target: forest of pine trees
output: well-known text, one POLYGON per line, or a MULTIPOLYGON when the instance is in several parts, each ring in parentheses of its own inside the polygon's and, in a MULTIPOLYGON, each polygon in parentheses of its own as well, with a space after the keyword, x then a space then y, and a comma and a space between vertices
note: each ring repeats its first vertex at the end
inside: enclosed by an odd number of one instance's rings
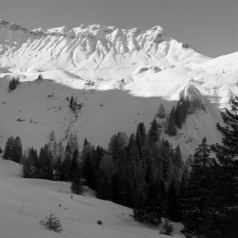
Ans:
MULTIPOLYGON (((156 225, 160 224, 163 218, 171 221, 184 223, 183 233, 188 237, 195 236, 199 238, 221 238, 225 237, 236 238, 238 233, 238 149, 237 145, 238 137, 238 98, 234 97, 231 101, 232 111, 225 109, 222 113, 225 125, 224 127, 218 124, 217 127, 223 137, 222 144, 209 145, 205 136, 198 146, 193 156, 184 163, 179 146, 173 148, 171 144, 160 135, 160 125, 154 118, 147 133, 143 122, 139 123, 136 132, 128 137, 125 133, 119 132, 111 137, 107 150, 97 145, 95 149, 85 137, 82 150, 78 145, 77 135, 70 134, 65 149, 61 140, 57 143, 54 133, 50 134, 48 144, 43 147, 38 154, 34 148, 30 148, 22 154, 21 138, 10 137, 6 143, 3 158, 23 163, 23 178, 36 178, 71 182, 71 192, 77 194, 82 194, 83 190, 80 179, 85 178, 88 186, 94 189, 98 198, 108 200, 132 208, 134 219, 140 222, 146 222, 156 225)), ((188 111, 188 105, 179 102, 172 110, 169 121, 175 124, 175 129, 181 126, 188 111), (184 106, 181 116, 177 114, 179 107, 181 112, 184 106), (180 122, 178 125, 178 117, 180 122)))

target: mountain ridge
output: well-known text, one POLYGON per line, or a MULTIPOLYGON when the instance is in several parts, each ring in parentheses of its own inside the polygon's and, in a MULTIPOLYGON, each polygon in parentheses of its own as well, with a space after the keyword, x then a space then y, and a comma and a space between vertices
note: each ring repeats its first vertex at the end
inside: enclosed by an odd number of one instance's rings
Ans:
POLYGON ((148 131, 150 123, 157 113, 158 108, 161 103, 165 106, 167 117, 179 99, 182 92, 190 92, 191 99, 200 106, 188 118, 176 137, 169 137, 162 132, 163 137, 173 142, 174 145, 179 144, 184 154, 192 154, 205 135, 210 144, 220 141, 220 135, 216 131, 216 122, 222 123, 220 108, 229 106, 229 97, 238 91, 237 85, 238 81, 237 53, 212 59, 197 52, 188 45, 169 38, 161 27, 157 26, 143 32, 139 28, 128 29, 122 29, 97 25, 84 25, 74 28, 61 27, 44 30, 40 28, 30 31, 18 25, 0 21, 0 64, 1 90, 0 119, 3 137, 0 141, 2 146, 8 137, 15 134, 21 137, 25 146, 43 146, 50 131, 56 131, 57 139, 65 138, 65 133, 77 132, 81 145, 86 136, 94 145, 107 146, 111 136, 119 131, 123 131, 129 134, 134 133, 139 122, 145 122, 148 131), (73 124, 69 116, 71 112, 65 97, 76 97, 78 103, 84 103, 82 109, 77 116, 77 120, 73 124), (8 91, 8 82, 13 77, 18 77, 22 83, 17 89, 10 93, 8 91), (40 73, 46 81, 41 84, 33 84, 40 73), (50 92, 54 92, 55 97, 46 97, 50 92), (19 128, 19 118, 24 120, 19 128), (40 118, 32 118, 34 113, 40 118), (37 123, 32 126, 31 120, 37 123), (20 105, 22 111, 17 110, 20 105), (33 90, 34 94, 27 92, 33 90), (61 109, 57 112, 56 107, 61 109), (34 138, 37 133, 38 139, 34 138), (8 108, 4 102, 8 104, 8 108))

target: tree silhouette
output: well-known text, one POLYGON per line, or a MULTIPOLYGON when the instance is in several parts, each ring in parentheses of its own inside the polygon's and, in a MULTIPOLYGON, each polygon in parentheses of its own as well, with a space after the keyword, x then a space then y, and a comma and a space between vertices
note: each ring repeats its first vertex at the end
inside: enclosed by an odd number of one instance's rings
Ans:
POLYGON ((52 230, 59 233, 63 231, 62 226, 59 219, 51 212, 50 216, 48 218, 47 216, 45 220, 42 220, 39 222, 40 226, 44 227, 47 230, 52 230))

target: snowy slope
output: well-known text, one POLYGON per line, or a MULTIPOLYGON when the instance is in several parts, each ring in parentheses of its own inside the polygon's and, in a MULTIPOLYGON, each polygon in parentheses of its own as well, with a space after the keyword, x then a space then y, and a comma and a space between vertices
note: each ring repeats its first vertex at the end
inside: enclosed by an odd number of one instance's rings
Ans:
POLYGON ((33 146, 38 148, 47 142, 49 134, 54 131, 58 139, 65 139, 70 132, 77 132, 80 145, 86 136, 93 145, 103 145, 106 149, 111 136, 119 131, 123 131, 129 134, 134 133, 139 122, 144 122, 147 128, 157 113, 159 105, 163 103, 168 114, 184 92, 192 100, 200 102, 200 106, 188 118, 182 129, 178 131, 178 136, 168 139, 181 146, 183 153, 187 155, 193 152, 205 135, 210 143, 220 140, 220 136, 216 129, 216 123, 221 122, 220 109, 227 105, 229 98, 233 93, 237 93, 238 73, 238 53, 211 59, 197 52, 188 45, 169 38, 161 27, 157 26, 145 31, 138 29, 122 29, 97 25, 82 25, 76 28, 61 27, 47 30, 43 29, 29 30, 15 24, 0 21, 0 93, 0 143, 3 148, 6 139, 11 135, 18 136, 22 139, 24 147, 33 146), (82 108, 75 116, 69 108, 69 102, 65 99, 72 96, 76 97, 78 103, 84 103, 82 108), (9 80, 17 75, 22 83, 13 92, 9 93, 8 88, 9 80), (44 78, 43 82, 33 82, 41 72, 44 78))
MULTIPOLYGON (((164 238, 168 236, 159 234, 159 229, 155 227, 149 228, 149 226, 135 222, 132 216, 132 209, 118 205, 108 201, 99 200, 93 197, 74 195, 71 199, 70 190, 70 183, 64 182, 58 182, 43 180, 24 179, 19 177, 20 169, 19 164, 9 161, 4 161, 0 159, 0 238, 44 238, 48 237, 57 238, 61 237, 64 238, 119 238, 123 237, 140 238, 164 238), (45 216, 49 216, 51 211, 60 219, 64 232, 58 233, 41 228, 38 223, 41 219, 45 219, 45 216), (104 222, 102 226, 97 224, 98 219, 104 222)), ((174 223, 175 233, 174 238, 185 237, 179 233, 183 225, 174 223)))

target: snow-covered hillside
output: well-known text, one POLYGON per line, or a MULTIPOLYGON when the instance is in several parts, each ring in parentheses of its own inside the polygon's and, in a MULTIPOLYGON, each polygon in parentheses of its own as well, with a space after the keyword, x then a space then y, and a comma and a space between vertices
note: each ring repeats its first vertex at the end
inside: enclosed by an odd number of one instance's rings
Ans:
POLYGON ((45 30, 39 29, 31 31, 17 25, 0 20, 0 75, 1 79, 0 96, 0 142, 2 147, 10 135, 19 136, 23 142, 23 146, 34 146, 38 148, 47 142, 49 134, 54 131, 58 139, 65 139, 70 132, 77 132, 80 144, 86 136, 92 144, 107 147, 110 137, 119 131, 123 131, 129 134, 134 133, 139 122, 144 122, 147 128, 157 113, 159 105, 163 103, 168 115, 183 93, 200 105, 189 115, 185 124, 176 137, 167 138, 175 143, 180 145, 184 154, 191 154, 205 135, 211 144, 221 138, 216 130, 216 123, 221 122, 220 109, 226 105, 230 96, 237 92, 238 74, 238 53, 211 59, 197 52, 188 45, 168 37, 162 28, 158 26, 145 31, 136 28, 127 30, 97 25, 82 25, 77 28, 71 28, 63 27, 45 30), (75 114, 69 109, 69 102, 65 98, 73 96, 83 105, 82 109, 75 114), (12 92, 8 93, 9 80, 13 77, 20 77, 21 84, 12 92), (45 80, 41 82, 34 81, 41 72, 45 80))
MULTIPOLYGON (((109 201, 99 200, 91 196, 87 196, 74 195, 71 199, 70 190, 70 183, 64 182, 57 182, 44 180, 30 179, 24 179, 19 177, 20 169, 20 165, 13 162, 0 159, 0 238, 49 238, 47 237, 58 238, 91 238, 95 237, 100 238, 119 238, 123 237, 140 238, 164 238, 168 236, 160 235, 158 231, 162 228, 150 227, 147 225, 135 222, 132 216, 132 209, 115 204, 109 201), (61 221, 63 229, 63 233, 57 233, 44 229, 39 226, 39 221, 49 216, 52 211, 61 221), (100 219, 103 223, 103 225, 96 224, 100 219)), ((184 237, 180 232, 182 225, 175 222, 174 227, 175 238, 184 237)))

